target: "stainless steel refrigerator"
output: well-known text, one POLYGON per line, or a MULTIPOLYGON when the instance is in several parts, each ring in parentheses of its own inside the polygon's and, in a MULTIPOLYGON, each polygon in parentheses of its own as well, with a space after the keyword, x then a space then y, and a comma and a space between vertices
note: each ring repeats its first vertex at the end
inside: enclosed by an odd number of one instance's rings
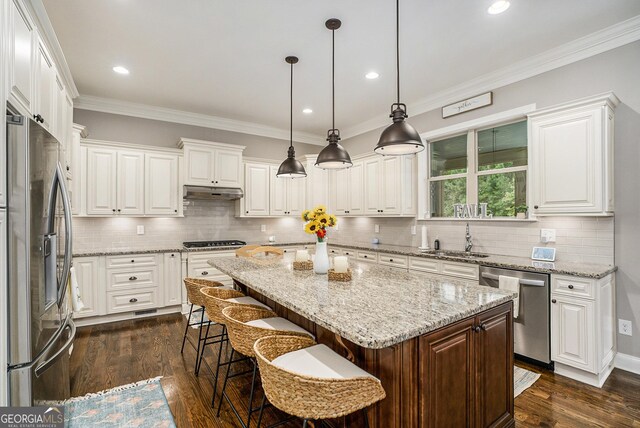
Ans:
POLYGON ((35 121, 27 117, 13 114, 9 105, 7 112, 7 208, 8 332, 9 343, 8 356, 9 404, 15 406, 30 406, 45 401, 68 398, 70 392, 69 369, 69 354, 75 335, 71 306, 68 298, 67 285, 71 264, 72 237, 71 208, 65 184, 65 176, 59 161, 60 144, 51 134, 35 121))

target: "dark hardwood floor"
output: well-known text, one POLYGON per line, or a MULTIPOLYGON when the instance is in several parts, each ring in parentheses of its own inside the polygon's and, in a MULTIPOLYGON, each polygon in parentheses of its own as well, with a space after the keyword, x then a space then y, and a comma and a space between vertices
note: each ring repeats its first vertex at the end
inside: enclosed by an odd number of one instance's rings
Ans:
MULTIPOLYGON (((195 349, 187 344, 183 355, 180 350, 185 320, 180 314, 161 317, 79 328, 71 360, 71 392, 74 397, 157 376, 163 376, 161 382, 178 427, 235 427, 239 426, 227 404, 223 404, 221 416, 217 418, 210 405, 213 375, 204 364, 199 377, 194 376, 195 349)), ((541 379, 515 399, 516 427, 640 427, 640 376, 616 369, 611 375, 602 389, 594 388, 524 363, 517 363, 522 367, 542 373, 541 379)), ((250 378, 246 376, 230 380, 230 397, 244 416, 250 378)), ((265 413, 263 426, 282 420, 287 416, 274 409, 268 409, 265 413)), ((215 348, 209 346, 205 358, 213 365, 215 348)), ((193 342, 197 341, 197 329, 189 329, 193 342)), ((297 427, 301 424, 293 420, 284 427, 297 427)), ((255 401, 256 406, 263 395, 259 392, 255 401)))

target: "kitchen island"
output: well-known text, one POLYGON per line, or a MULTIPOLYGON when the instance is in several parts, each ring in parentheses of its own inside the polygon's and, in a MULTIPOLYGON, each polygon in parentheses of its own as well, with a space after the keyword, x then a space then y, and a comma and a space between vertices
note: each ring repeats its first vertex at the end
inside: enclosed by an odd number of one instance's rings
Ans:
MULTIPOLYGON (((369 410, 369 422, 376 427, 513 426, 513 339, 511 294, 494 288, 478 286, 440 275, 419 274, 363 263, 349 263, 354 277, 350 282, 329 282, 326 275, 317 275, 310 271, 294 271, 291 260, 283 259, 270 261, 242 258, 211 259, 210 265, 233 278, 235 283, 249 295, 269 305, 279 314, 312 332, 318 342, 326 344, 381 380, 388 396, 369 410)), ((361 412, 347 421, 348 426, 358 426, 361 412)))

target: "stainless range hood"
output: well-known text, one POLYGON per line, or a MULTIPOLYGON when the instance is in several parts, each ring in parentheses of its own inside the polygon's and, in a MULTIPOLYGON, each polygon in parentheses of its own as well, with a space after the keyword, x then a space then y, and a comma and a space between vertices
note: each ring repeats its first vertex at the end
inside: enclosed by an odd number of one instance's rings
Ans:
POLYGON ((241 188, 195 186, 186 185, 183 188, 183 199, 196 200, 235 200, 243 198, 243 192, 241 188))

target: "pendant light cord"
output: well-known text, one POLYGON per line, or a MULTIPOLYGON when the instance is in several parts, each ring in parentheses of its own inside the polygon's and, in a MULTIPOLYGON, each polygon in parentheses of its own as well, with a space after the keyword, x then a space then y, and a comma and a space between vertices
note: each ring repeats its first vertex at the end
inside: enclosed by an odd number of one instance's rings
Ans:
POLYGON ((332 129, 335 130, 335 29, 332 29, 332 129))
POLYGON ((396 56, 397 64, 396 62, 397 82, 397 103, 400 104, 400 66, 399 43, 399 0, 396 0, 396 56))
POLYGON ((290 77, 290 146, 292 149, 293 145, 293 139, 292 135, 293 131, 293 68, 294 66, 292 62, 290 65, 291 66, 290 77))

